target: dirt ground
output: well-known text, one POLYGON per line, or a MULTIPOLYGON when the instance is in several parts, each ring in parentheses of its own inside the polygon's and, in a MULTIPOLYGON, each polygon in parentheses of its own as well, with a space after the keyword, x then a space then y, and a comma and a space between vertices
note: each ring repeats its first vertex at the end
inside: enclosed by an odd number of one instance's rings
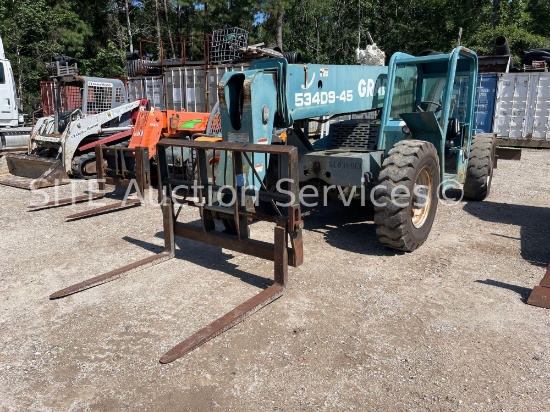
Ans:
MULTIPOLYGON (((23 190, 0 186, 0 411, 229 411, 355 410, 360 411, 481 411, 550 411, 550 311, 525 304, 531 288, 540 282, 550 258, 550 151, 524 150, 521 162, 501 161, 495 173, 492 193, 487 202, 440 206, 430 238, 419 250, 409 254, 396 253, 377 243, 372 218, 362 210, 334 204, 306 219, 304 236, 305 264, 289 272, 289 285, 284 296, 232 329, 172 364, 161 365, 158 358, 174 345, 267 286, 273 274, 271 262, 179 239, 177 258, 64 299, 50 301, 47 296, 59 289, 162 251, 162 220, 160 210, 149 205, 65 224, 64 216, 90 208, 85 204, 27 213, 26 206, 41 198, 23 190)), ((271 225, 256 223, 251 230, 261 239, 272 240, 271 225)), ((67 185, 59 191, 70 193, 67 185)))

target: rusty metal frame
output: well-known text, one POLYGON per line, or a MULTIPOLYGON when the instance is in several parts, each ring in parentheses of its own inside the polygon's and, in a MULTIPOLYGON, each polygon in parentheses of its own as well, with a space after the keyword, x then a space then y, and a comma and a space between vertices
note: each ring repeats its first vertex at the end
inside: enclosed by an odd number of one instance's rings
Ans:
POLYGON ((135 179, 136 185, 139 192, 138 199, 124 199, 123 201, 73 214, 66 217, 67 221, 80 219, 96 215, 119 210, 139 205, 144 195, 146 189, 150 188, 151 180, 149 153, 148 148, 144 147, 129 148, 113 146, 95 145, 97 175, 98 183, 98 193, 93 193, 69 198, 57 199, 44 204, 31 205, 27 208, 30 210, 36 210, 75 204, 104 198, 106 194, 106 184, 117 185, 115 186, 126 187, 131 183, 131 179, 135 179), (110 153, 115 163, 115 168, 110 168, 105 161, 105 152, 110 153), (135 170, 129 170, 126 166, 125 160, 127 157, 135 159, 135 170))
MULTIPOLYGON (((163 139, 157 145, 159 181, 159 199, 162 199, 162 207, 165 250, 161 253, 66 288, 52 294, 49 299, 58 299, 116 279, 126 273, 133 272, 169 259, 175 256, 175 237, 181 237, 266 259, 274 262, 274 283, 267 288, 169 350, 160 359, 160 363, 169 363, 183 356, 208 341, 236 325, 255 312, 282 296, 288 280, 288 265, 298 267, 303 262, 302 223, 299 199, 298 151, 295 147, 283 145, 264 145, 223 142, 216 143, 170 139, 163 139), (199 198, 199 202, 184 199, 181 203, 175 199, 173 190, 177 186, 192 184, 184 179, 186 174, 178 175, 177 167, 168 164, 166 153, 172 147, 188 148, 195 152, 198 164, 197 171, 198 181, 205 187, 209 186, 216 190, 221 190, 213 181, 209 181, 207 151, 222 151, 231 153, 232 163, 232 174, 231 185, 239 197, 244 190, 246 197, 258 194, 254 191, 248 192, 242 185, 238 185, 236 170, 244 171, 247 167, 244 163, 249 162, 248 169, 257 176, 249 156, 250 153, 262 153, 277 156, 277 160, 287 167, 279 169, 279 178, 288 178, 288 192, 295 195, 292 203, 289 194, 286 198, 287 208, 274 216, 249 211, 235 203, 220 213, 203 201, 205 197, 202 188, 194 195, 199 198), (274 243, 270 243, 249 238, 248 223, 250 219, 264 220, 274 223, 274 243), (202 222, 202 227, 176 221, 184 205, 198 207, 202 222), (233 220, 236 235, 216 231, 214 219, 220 215, 233 220)), ((281 194, 260 189, 259 194, 262 199, 281 200, 281 194)))
POLYGON ((550 309, 550 264, 549 264, 545 275, 541 281, 539 285, 534 287, 527 301, 528 304, 549 309, 550 309))
POLYGON ((202 42, 204 65, 209 65, 210 63, 209 57, 210 57, 209 49, 211 40, 211 34, 207 33, 202 34, 197 34, 174 36, 161 36, 160 40, 150 39, 139 39, 139 54, 141 67, 148 65, 151 65, 151 62, 145 63, 143 57, 143 44, 151 44, 157 47, 159 54, 159 60, 160 66, 163 66, 165 62, 165 50, 170 43, 180 46, 175 48, 177 48, 181 55, 179 58, 171 59, 171 60, 180 62, 180 64, 184 65, 188 64, 186 54, 189 44, 195 44, 200 45, 202 42))
POLYGON ((150 187, 151 180, 149 152, 147 147, 138 147, 132 148, 98 145, 95 149, 96 155, 97 175, 99 190, 105 191, 105 184, 127 187, 130 183, 130 179, 135 178, 137 186, 141 193, 150 187), (129 170, 126 166, 126 158, 130 158, 135 159, 135 170, 129 170), (115 164, 114 168, 108 166, 105 161, 106 154, 110 156, 114 159, 115 164))
POLYGON ((298 152, 294 146, 272 146, 223 142, 216 143, 165 139, 157 144, 159 178, 162 183, 166 205, 166 211, 163 215, 165 228, 169 228, 168 237, 170 248, 174 248, 174 238, 177 236, 274 261, 274 283, 266 289, 178 344, 163 355, 160 360, 161 363, 169 363, 183 356, 213 338, 236 325, 250 315, 282 296, 287 283, 289 265, 296 267, 303 263, 302 224, 298 193, 298 152), (290 179, 288 191, 294 193, 294 203, 288 209, 286 216, 269 216, 248 211, 236 201, 233 206, 232 216, 237 235, 226 234, 215 230, 213 210, 208 206, 204 194, 205 188, 209 186, 218 189, 214 182, 208 182, 208 170, 207 151, 224 151, 231 152, 232 166, 231 186, 239 198, 244 188, 238 185, 237 171, 242 172, 247 161, 249 170, 256 174, 248 153, 263 153, 287 157, 287 169, 277 177, 290 179), (195 151, 198 162, 198 180, 202 186, 197 193, 200 202, 186 202, 198 208, 202 219, 202 228, 189 224, 177 222, 172 198, 173 188, 179 185, 190 185, 190 182, 175 178, 166 160, 166 152, 172 147, 190 148, 195 151), (273 244, 248 238, 248 219, 266 220, 275 223, 273 244))
POLYGON ((99 193, 92 193, 84 195, 77 196, 69 198, 57 199, 43 204, 31 205, 27 206, 29 210, 39 210, 69 205, 100 199, 106 195, 101 192, 99 193))
POLYGON ((105 193, 107 184, 123 187, 128 187, 134 178, 138 192, 138 199, 124 199, 123 201, 70 215, 65 218, 68 220, 74 220, 115 211, 134 206, 140 205, 146 189, 150 187, 151 181, 149 151, 147 147, 128 148, 124 147, 98 145, 95 147, 97 176, 99 192, 105 193), (110 167, 105 160, 106 152, 114 161, 114 168, 110 167), (126 159, 133 159, 135 167, 133 170, 127 168, 126 159))

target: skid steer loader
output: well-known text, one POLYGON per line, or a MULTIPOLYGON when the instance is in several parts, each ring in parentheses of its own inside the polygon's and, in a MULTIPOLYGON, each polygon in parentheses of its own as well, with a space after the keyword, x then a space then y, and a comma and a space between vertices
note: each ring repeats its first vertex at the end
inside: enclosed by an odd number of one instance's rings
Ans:
POLYGON ((9 154, 0 159, 0 184, 27 189, 34 189, 68 183, 69 176, 80 178, 95 178, 95 157, 94 146, 100 142, 116 143, 129 138, 131 131, 130 125, 132 114, 140 105, 140 101, 129 102, 122 80, 70 75, 57 77, 56 102, 56 110, 54 115, 38 119, 33 127, 27 154, 9 154), (68 95, 68 90, 79 90, 78 96, 68 95))
MULTIPOLYGON (((197 138, 208 130, 211 113, 177 111, 171 110, 162 111, 154 108, 138 112, 128 147, 120 146, 109 146, 101 144, 95 147, 97 176, 99 193, 93 198, 102 198, 106 193, 106 184, 136 189, 136 198, 129 199, 70 215, 65 219, 72 220, 114 211, 142 203, 145 191, 152 184, 157 184, 156 173, 152 177, 151 170, 156 171, 157 158, 156 153, 156 145, 160 140, 165 138, 188 139, 197 138)), ((180 150, 170 160, 172 165, 183 169, 189 175, 193 173, 193 164, 190 150, 180 150)), ((84 195, 75 199, 71 198, 53 201, 54 205, 73 204, 79 201, 86 201, 90 199, 90 195, 84 195)), ((222 138, 206 137, 200 137, 209 141, 218 141, 222 138)))
MULTIPOLYGON (((143 100, 140 107, 144 110, 139 110, 133 118, 133 126, 130 139, 127 144, 110 146, 103 144, 108 138, 88 145, 94 148, 95 160, 94 169, 97 173, 98 192, 66 198, 29 206, 33 210, 68 205, 100 199, 107 195, 106 188, 107 184, 119 187, 128 187, 127 194, 134 188, 136 197, 74 214, 67 216, 67 220, 80 219, 86 217, 109 212, 141 204, 145 190, 149 188, 151 184, 156 184, 156 167, 157 162, 156 145, 162 138, 195 139, 202 141, 221 141, 221 137, 214 136, 221 132, 218 105, 216 104, 211 113, 178 111, 168 110, 163 111, 150 107, 147 101, 143 100)), ((194 163, 189 149, 176 151, 170 159, 172 167, 183 169, 188 175, 193 174, 194 163)))
POLYGON ((336 190, 341 198, 368 196, 374 202, 376 232, 382 244, 402 251, 413 252, 427 239, 434 220, 440 193, 448 187, 464 184, 464 195, 470 199, 483 200, 489 193, 495 158, 495 138, 489 134, 472 136, 477 68, 477 53, 464 47, 457 47, 451 53, 418 57, 398 52, 392 56, 388 67, 344 66, 305 64, 290 64, 284 59, 254 60, 247 71, 226 73, 218 86, 222 132, 222 143, 164 139, 158 143, 159 196, 163 199, 164 252, 71 286, 52 294, 50 299, 57 299, 113 280, 124 274, 162 262, 175 256, 175 237, 181 237, 269 260, 274 261, 274 282, 267 288, 174 347, 161 357, 161 363, 172 362, 240 322, 248 316, 281 296, 287 283, 289 265, 296 267, 303 263, 301 196, 305 185, 336 190), (329 135, 312 145, 299 125, 311 117, 343 115, 366 115, 362 118, 331 125, 329 135), (170 166, 169 153, 180 148, 195 151, 198 171, 196 183, 170 166), (274 224, 273 244, 254 237, 252 221, 263 220, 274 224), (177 187, 197 186, 196 199, 178 197, 177 187), (181 216, 193 208, 199 208, 200 226, 181 216), (212 151, 220 158, 214 180, 210 179, 212 166, 208 153, 212 151), (272 135, 273 127, 286 129, 287 137, 283 142, 272 135))

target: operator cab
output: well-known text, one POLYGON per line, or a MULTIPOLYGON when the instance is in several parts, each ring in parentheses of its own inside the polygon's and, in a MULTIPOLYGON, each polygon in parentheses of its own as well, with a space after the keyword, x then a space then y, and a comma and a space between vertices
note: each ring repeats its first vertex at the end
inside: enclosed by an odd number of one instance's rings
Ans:
POLYGON ((384 105, 391 108, 383 114, 382 129, 379 145, 389 151, 397 141, 410 138, 431 142, 437 148, 442 171, 442 179, 457 180, 462 182, 470 143, 474 110, 475 84, 477 77, 477 57, 474 52, 459 46, 450 54, 441 54, 422 57, 415 57, 401 53, 396 53, 390 62, 388 102, 384 105))

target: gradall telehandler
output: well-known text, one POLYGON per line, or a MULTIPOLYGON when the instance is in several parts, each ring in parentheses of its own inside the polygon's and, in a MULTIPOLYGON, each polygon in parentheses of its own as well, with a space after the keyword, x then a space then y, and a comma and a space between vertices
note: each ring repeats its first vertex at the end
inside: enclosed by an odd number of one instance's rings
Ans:
POLYGON ((51 295, 52 299, 63 297, 117 278, 122 274, 169 259, 175 255, 175 237, 179 236, 274 261, 274 284, 168 351, 160 360, 164 363, 171 362, 240 322, 247 316, 281 296, 287 281, 288 265, 297 267, 303 263, 302 220, 300 205, 301 186, 308 183, 335 191, 343 198, 364 193, 374 200, 376 233, 382 244, 403 251, 413 251, 423 244, 429 235, 437 209, 440 192, 460 184, 464 185, 464 197, 482 201, 489 193, 495 158, 495 139, 490 135, 473 135, 474 100, 478 66, 476 53, 464 47, 457 47, 451 53, 417 57, 398 52, 392 56, 388 67, 372 66, 344 66, 309 64, 290 64, 283 58, 253 61, 247 71, 226 73, 218 86, 223 141, 217 143, 163 139, 157 144, 159 188, 163 195, 164 252, 72 286, 51 295), (193 182, 170 164, 170 153, 183 148, 191 149, 197 161, 198 184, 194 199, 181 198, 175 188, 179 186, 192 186, 193 182), (329 134, 312 145, 303 131, 302 122, 314 117, 366 113, 369 119, 348 120, 331 125, 329 134), (275 223, 273 244, 252 238, 249 227, 254 219, 275 223), (180 212, 189 205, 199 207, 201 225, 181 222, 180 212), (286 129, 286 140, 272 136, 273 127, 286 129), (211 157, 212 150, 220 157, 214 173, 211 157))

